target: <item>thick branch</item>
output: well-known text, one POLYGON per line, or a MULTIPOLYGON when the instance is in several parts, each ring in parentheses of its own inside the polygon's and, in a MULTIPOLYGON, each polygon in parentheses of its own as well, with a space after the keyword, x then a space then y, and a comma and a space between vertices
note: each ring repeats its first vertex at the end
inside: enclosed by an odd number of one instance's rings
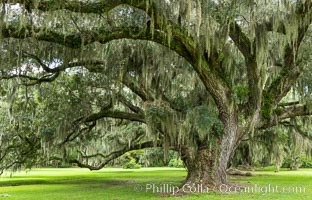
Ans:
POLYGON ((291 118, 299 116, 304 116, 311 115, 312 113, 308 108, 306 105, 292 105, 294 106, 289 106, 282 109, 280 114, 279 115, 279 119, 284 119, 291 118))
POLYGON ((247 35, 243 32, 242 28, 241 28, 235 21, 230 23, 230 28, 229 35, 242 54, 244 55, 245 59, 247 59, 252 56, 251 55, 252 51, 251 46, 251 42, 247 35))
POLYGON ((307 105, 299 105, 295 103, 290 103, 289 106, 285 106, 278 108, 275 111, 275 115, 277 116, 271 116, 269 121, 264 123, 260 128, 261 129, 269 128, 270 127, 275 126, 281 121, 286 119, 293 118, 297 117, 304 116, 312 115, 312 111, 308 109, 307 105))
POLYGON ((145 112, 142 109, 132 104, 132 102, 130 102, 127 98, 122 95, 123 94, 118 93, 117 96, 118 100, 132 111, 136 113, 144 114, 143 113, 145 112))
POLYGON ((113 118, 130 120, 131 121, 135 121, 145 123, 145 118, 143 114, 129 113, 121 111, 113 110, 104 110, 97 113, 92 114, 86 117, 83 121, 86 122, 90 122, 98 120, 102 118, 108 117, 113 118))
MULTIPOLYGON (((70 11, 82 13, 101 13, 106 12, 120 5, 126 5, 137 8, 145 12, 148 11, 148 15, 154 20, 155 31, 150 27, 152 22, 148 20, 148 24, 146 28, 138 30, 138 27, 133 27, 133 31, 129 27, 117 30, 109 30, 105 31, 101 30, 101 34, 97 31, 89 31, 83 35, 77 34, 65 35, 47 30, 41 31, 32 27, 28 27, 21 30, 19 28, 9 27, 5 24, 6 29, 2 30, 3 37, 14 37, 18 38, 33 37, 37 39, 62 44, 74 48, 79 48, 83 42, 83 44, 89 44, 97 41, 101 43, 106 43, 112 40, 124 38, 135 39, 150 40, 171 48, 179 54, 189 60, 188 48, 195 48, 189 45, 186 47, 185 45, 189 44, 190 39, 187 34, 183 34, 181 27, 177 26, 173 22, 166 19, 157 8, 154 3, 151 3, 147 0, 120 0, 110 1, 106 0, 98 2, 64 1, 44 1, 36 2, 37 8, 43 11, 66 9, 70 11), (171 42, 168 42, 167 31, 163 25, 162 25, 164 21, 165 23, 172 27, 172 37, 171 42)), ((23 3, 28 8, 34 8, 34 2, 29 0, 28 1, 22 0, 11 1, 11 3, 23 3)))
MULTIPOLYGON (((227 97, 230 93, 225 80, 212 70, 208 70, 209 66, 200 62, 205 60, 201 50, 196 49, 196 45, 191 35, 187 34, 185 30, 180 26, 168 19, 157 6, 156 4, 146 0, 117 0, 112 3, 109 1, 101 1, 101 5, 96 4, 97 9, 90 9, 96 6, 92 2, 84 3, 76 3, 79 1, 74 1, 50 2, 48 3, 40 1, 38 7, 41 10, 45 11, 50 10, 65 9, 76 12, 86 13, 93 12, 101 12, 109 10, 119 5, 125 4, 143 10, 150 17, 147 21, 146 27, 141 28, 135 27, 117 27, 109 29, 102 28, 84 33, 76 33, 66 34, 60 33, 53 30, 41 30, 38 28, 25 25, 23 28, 17 27, 7 23, 2 30, 2 36, 5 38, 11 37, 16 38, 23 38, 32 37, 36 39, 61 44, 73 48, 80 48, 82 44, 86 45, 95 42, 99 42, 104 44, 117 39, 132 39, 149 40, 164 45, 177 53, 191 63, 208 90, 214 98, 222 113, 227 112, 230 98, 227 97), (170 38, 168 35, 168 26, 170 30, 170 38)), ((14 3, 25 3, 27 8, 32 9, 32 1, 23 1, 15 0, 14 3)))
POLYGON ((25 75, 13 74, 15 75, 5 75, 2 73, 1 77, 0 75, 0 80, 3 79, 8 79, 21 78, 29 80, 31 82, 24 83, 24 85, 29 86, 30 86, 43 83, 44 82, 51 82, 55 80, 59 75, 59 73, 57 72, 53 74, 48 74, 38 78, 36 77, 29 76, 25 75))
POLYGON ((120 5, 128 4, 134 7, 139 7, 146 6, 146 4, 148 0, 112 0, 91 1, 71 0, 55 0, 45 1, 23 0, 4 0, 4 3, 9 3, 14 4, 18 3, 24 5, 27 10, 30 11, 34 9, 38 9, 44 11, 54 11, 58 10, 65 9, 69 11, 83 13, 94 13, 98 14, 102 13, 107 12, 120 5))
POLYGON ((3 72, 1 73, 0 80, 3 79, 8 79, 21 78, 29 80, 29 82, 23 84, 29 86, 39 84, 46 82, 51 82, 55 80, 60 74, 60 72, 64 71, 69 68, 72 68, 82 66, 89 70, 91 72, 97 72, 101 71, 101 69, 100 65, 104 65, 106 63, 104 61, 94 60, 90 60, 82 61, 72 62, 65 64, 63 64, 59 66, 54 68, 50 68, 46 65, 44 63, 40 58, 36 56, 31 54, 27 54, 27 56, 33 58, 31 59, 35 59, 38 63, 48 74, 43 75, 39 77, 30 76, 22 74, 6 74, 3 72))
POLYGON ((284 62, 283 67, 279 75, 272 83, 269 87, 266 93, 270 95, 271 97, 272 108, 274 108, 280 101, 288 92, 296 81, 300 75, 302 71, 299 67, 300 63, 297 63, 298 51, 299 48, 309 27, 312 22, 312 1, 305 1, 305 3, 298 3, 295 15, 297 16, 298 20, 298 36, 296 41, 292 41, 292 45, 288 44, 285 48, 284 58, 284 62))
POLYGON ((262 86, 261 77, 257 61, 256 60, 256 46, 252 47, 252 43, 247 35, 243 31, 241 27, 235 21, 230 24, 230 30, 229 35, 245 58, 245 62, 247 70, 248 83, 249 89, 249 109, 252 111, 258 110, 261 106, 262 86))
POLYGON ((85 132, 90 132, 96 125, 96 121, 93 121, 92 123, 81 129, 80 130, 78 126, 74 126, 75 129, 70 132, 66 137, 61 143, 58 144, 61 146, 62 146, 67 143, 72 141, 78 137, 85 132), (77 127, 78 130, 76 130, 77 127))
POLYGON ((43 69, 45 71, 49 73, 55 73, 64 71, 69 68, 72 68, 82 66, 88 69, 89 71, 94 72, 102 71, 102 68, 99 67, 100 66, 105 64, 105 62, 100 60, 86 60, 64 63, 56 67, 52 68, 48 67, 45 63, 44 65, 44 61, 37 56, 36 55, 25 52, 23 52, 24 56, 35 60, 43 69), (93 67, 96 66, 98 66, 97 67, 93 67))
MULTIPOLYGON (((97 166, 93 166, 88 164, 86 164, 78 160, 73 160, 69 161, 72 163, 76 163, 79 167, 83 168, 87 168, 91 170, 99 170, 101 169, 111 161, 119 157, 125 153, 129 151, 134 150, 148 148, 154 147, 154 142, 150 141, 146 142, 134 145, 130 147, 126 147, 120 150, 112 152, 110 154, 103 156, 105 155, 100 156, 103 157, 103 160, 101 164, 97 166)), ((96 154, 95 156, 97 156, 96 154)), ((93 155, 92 157, 94 157, 93 155)))
POLYGON ((131 81, 129 77, 126 75, 124 75, 122 79, 122 83, 126 86, 134 93, 140 97, 143 101, 152 101, 154 100, 153 96, 146 91, 144 90, 145 89, 139 86, 135 83, 131 81))

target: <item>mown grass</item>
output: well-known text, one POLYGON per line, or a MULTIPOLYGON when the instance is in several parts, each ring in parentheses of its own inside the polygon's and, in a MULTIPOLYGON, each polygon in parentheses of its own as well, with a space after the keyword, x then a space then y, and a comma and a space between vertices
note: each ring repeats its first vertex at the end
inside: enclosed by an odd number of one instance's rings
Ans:
POLYGON ((184 180, 186 173, 184 169, 164 168, 151 168, 131 170, 107 168, 99 171, 91 172, 85 169, 72 168, 70 169, 45 169, 34 169, 28 172, 23 171, 13 174, 11 178, 9 172, 0 178, 0 199, 33 200, 66 200, 70 199, 81 200, 134 200, 157 199, 170 200, 177 199, 190 200, 209 199, 216 200, 223 199, 227 200, 234 199, 245 200, 249 199, 296 200, 312 199, 312 169, 305 169, 297 171, 289 171, 285 169, 278 173, 273 172, 271 168, 267 168, 260 171, 253 172, 257 176, 230 178, 232 182, 244 183, 244 187, 248 186, 251 188, 255 186, 269 186, 274 187, 278 186, 280 192, 258 192, 224 192, 225 188, 222 188, 222 192, 217 193, 209 191, 203 194, 195 193, 181 197, 163 197, 167 195, 154 192, 150 189, 147 193, 145 190, 147 184, 158 186, 162 184, 166 184, 170 187, 178 185, 184 180), (305 188, 305 191, 295 192, 281 191, 282 187, 297 187, 305 188))

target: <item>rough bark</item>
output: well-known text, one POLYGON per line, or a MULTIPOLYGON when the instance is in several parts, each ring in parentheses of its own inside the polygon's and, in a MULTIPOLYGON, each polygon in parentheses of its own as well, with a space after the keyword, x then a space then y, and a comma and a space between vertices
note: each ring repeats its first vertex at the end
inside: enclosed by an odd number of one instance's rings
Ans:
POLYGON ((224 126, 224 132, 222 136, 221 142, 219 146, 216 147, 221 149, 221 150, 218 162, 218 167, 215 172, 215 176, 220 177, 220 183, 224 184, 227 182, 226 177, 226 171, 230 158, 233 153, 235 149, 236 140, 239 134, 238 129, 238 124, 237 113, 233 111, 232 113, 227 116, 227 118, 223 120, 224 126))
POLYGON ((216 141, 213 146, 209 146, 205 144, 199 146, 193 157, 190 153, 187 148, 181 149, 181 157, 187 169, 188 173, 185 182, 188 184, 199 183, 204 186, 212 187, 223 184, 227 184, 227 176, 226 171, 229 160, 234 150, 237 133, 237 123, 235 115, 231 115, 227 120, 227 124, 224 129, 224 132, 221 138, 215 138, 216 141))
POLYGON ((217 183, 221 183, 221 180, 226 178, 226 174, 218 174, 218 177, 214 172, 217 167, 218 167, 218 163, 216 157, 218 153, 216 152, 220 149, 210 149, 206 147, 201 147, 196 151, 194 159, 192 157, 188 151, 188 149, 183 149, 181 153, 181 158, 183 161, 187 169, 188 174, 187 175, 185 182, 185 184, 201 183, 201 184, 209 186, 214 186, 216 182, 217 183), (220 177, 223 176, 222 178, 220 177))

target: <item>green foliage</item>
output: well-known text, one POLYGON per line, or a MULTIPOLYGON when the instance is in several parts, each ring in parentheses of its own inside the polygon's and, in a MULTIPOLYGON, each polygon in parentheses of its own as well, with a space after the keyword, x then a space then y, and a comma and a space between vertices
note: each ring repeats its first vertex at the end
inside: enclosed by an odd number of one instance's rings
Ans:
POLYGON ((183 161, 179 158, 173 158, 175 159, 171 159, 168 164, 168 167, 183 168, 185 167, 183 161))
MULTIPOLYGON (((144 150, 144 154, 141 155, 139 161, 139 163, 143 165, 145 167, 161 167, 165 166, 164 153, 164 152, 163 148, 148 148, 144 150)), ((169 159, 171 159, 173 154, 172 151, 169 151, 169 156, 168 154, 169 159)))
POLYGON ((208 144, 213 146, 215 142, 216 138, 218 138, 221 136, 223 129, 223 125, 219 118, 218 119, 218 114, 214 106, 210 105, 202 105, 194 108, 188 112, 186 124, 186 130, 190 131, 191 132, 187 134, 194 133, 192 134, 197 133, 197 137, 202 141, 206 141, 208 146, 208 144), (187 130, 189 129, 193 128, 192 129, 194 130, 187 130))
POLYGON ((122 163, 122 167, 125 169, 138 169, 142 167, 140 166, 142 165, 138 164, 138 160, 141 154, 142 156, 143 152, 142 150, 134 150, 126 153, 120 157, 119 162, 122 163))
POLYGON ((139 163, 143 165, 145 167, 163 167, 167 166, 172 167, 184 167, 183 163, 180 158, 178 152, 171 150, 169 150, 168 154, 168 158, 166 161, 164 158, 164 152, 163 148, 148 148, 144 150, 144 154, 140 156, 139 163))
MULTIPOLYGON (((276 168, 278 172, 280 167, 288 168, 292 170, 296 170, 300 167, 305 163, 309 165, 307 159, 303 155, 310 151, 311 147, 311 140, 304 133, 300 132, 292 126, 279 126, 260 132, 252 136, 249 136, 249 140, 241 143, 238 147, 233 158, 232 163, 234 166, 239 165, 245 165, 245 167, 253 167, 268 166, 274 164, 276 168)), ((295 123, 292 120, 291 123, 295 123)))
POLYGON ((312 168, 312 159, 304 156, 303 157, 299 157, 291 158, 289 155, 284 161, 282 167, 284 168, 288 168, 292 170, 297 170, 299 168, 312 168))
POLYGON ((141 165, 136 163, 136 160, 132 158, 133 159, 131 159, 126 163, 123 165, 123 168, 126 169, 137 169, 141 168, 141 165))
POLYGON ((263 102, 262 111, 262 115, 264 119, 269 120, 272 114, 272 94, 266 93, 266 91, 263 95, 263 102))
POLYGON ((249 90, 248 86, 239 85, 235 85, 233 90, 234 92, 234 97, 235 101, 239 104, 243 104, 247 102, 248 100, 249 90))
POLYGON ((287 157, 284 161, 282 165, 283 168, 289 168, 291 170, 298 170, 302 165, 302 161, 300 157, 296 157, 292 158, 291 157, 287 157))
POLYGON ((300 168, 312 168, 312 159, 311 158, 307 158, 303 157, 302 159, 301 157, 301 164, 300 168))

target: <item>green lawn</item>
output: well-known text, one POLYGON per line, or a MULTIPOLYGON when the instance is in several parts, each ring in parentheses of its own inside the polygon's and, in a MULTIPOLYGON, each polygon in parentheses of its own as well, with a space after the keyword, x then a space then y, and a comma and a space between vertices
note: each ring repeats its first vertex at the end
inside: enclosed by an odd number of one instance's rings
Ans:
POLYGON ((196 193, 181 197, 162 197, 160 193, 156 193, 156 186, 164 186, 161 184, 167 184, 169 189, 180 184, 186 174, 185 170, 170 168, 150 168, 133 170, 117 169, 107 168, 99 171, 91 172, 85 169, 45 169, 34 169, 28 172, 18 172, 13 174, 11 178, 8 172, 0 178, 0 199, 33 200, 68 200, 72 199, 77 200, 118 200, 173 199, 181 199, 185 200, 198 199, 207 199, 211 200, 220 199, 237 199, 241 200, 258 199, 286 200, 288 199, 295 200, 312 199, 312 169, 305 169, 297 171, 293 171, 283 170, 279 173, 275 173, 268 168, 260 171, 254 172, 257 176, 231 179, 231 181, 249 183, 243 185, 250 188, 250 193, 243 192, 237 193, 233 192, 229 193, 225 193, 222 187, 223 192, 218 193, 210 192, 203 194, 196 193), (269 184, 272 188, 278 186, 279 192, 264 192, 265 189, 269 184), (251 188, 255 188, 255 185, 262 186, 263 193, 258 191, 251 192, 251 188), (298 192, 288 191, 289 188, 293 189, 297 186, 298 192), (154 194, 151 188, 147 193, 146 188, 152 187, 154 183, 154 194), (282 193, 283 186, 286 190, 282 193), (298 189, 302 189, 301 193, 298 189))

